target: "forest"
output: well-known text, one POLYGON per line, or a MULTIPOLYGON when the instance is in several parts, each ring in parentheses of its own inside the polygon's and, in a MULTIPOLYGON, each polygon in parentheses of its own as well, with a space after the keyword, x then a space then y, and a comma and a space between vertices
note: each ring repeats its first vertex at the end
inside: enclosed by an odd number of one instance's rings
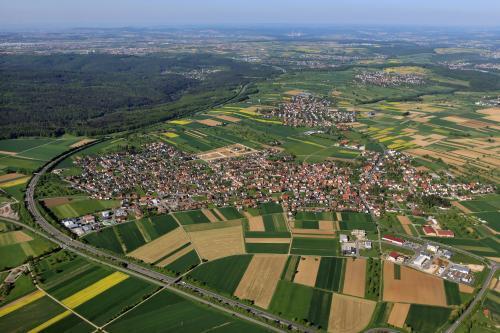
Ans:
MULTIPOLYGON (((57 136, 67 133, 82 135, 93 135, 138 128, 145 125, 198 111, 233 98, 245 98, 244 94, 240 94, 241 88, 263 78, 272 77, 276 72, 270 67, 240 62, 222 56, 198 53, 190 54, 131 56, 100 54, 79 55, 73 54, 0 56, 0 138, 15 138, 21 136, 57 136), (213 69, 217 69, 200 78, 187 74, 213 69)), ((243 90, 247 93, 251 92, 252 88, 243 90)))

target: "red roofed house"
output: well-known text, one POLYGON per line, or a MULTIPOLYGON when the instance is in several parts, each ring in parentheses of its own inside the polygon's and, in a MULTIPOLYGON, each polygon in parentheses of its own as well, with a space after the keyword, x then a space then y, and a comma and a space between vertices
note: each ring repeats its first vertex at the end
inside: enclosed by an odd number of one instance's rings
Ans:
POLYGON ((428 236, 437 236, 436 230, 433 227, 429 226, 425 226, 422 228, 425 235, 428 236))
POLYGON ((450 230, 437 230, 437 236, 440 237, 453 238, 454 236, 454 232, 450 230))
POLYGON ((397 245, 403 245, 404 241, 403 239, 399 238, 389 235, 384 235, 381 239, 397 245))

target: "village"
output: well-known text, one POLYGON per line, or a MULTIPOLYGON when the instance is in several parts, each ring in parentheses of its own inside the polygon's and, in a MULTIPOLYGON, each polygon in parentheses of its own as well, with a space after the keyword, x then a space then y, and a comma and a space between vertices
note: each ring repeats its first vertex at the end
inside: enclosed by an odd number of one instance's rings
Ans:
MULTIPOLYGON (((287 212, 292 215, 299 211, 350 211, 370 213, 378 217, 384 212, 397 212, 402 204, 417 210, 416 198, 429 195, 436 195, 451 198, 467 198, 472 194, 491 193, 494 189, 489 185, 443 181, 426 172, 412 166, 410 157, 399 152, 389 151, 382 153, 363 151, 361 160, 363 167, 358 170, 332 161, 317 163, 296 163, 291 156, 277 149, 251 150, 242 155, 235 157, 199 160, 199 156, 184 153, 164 143, 157 142, 146 145, 138 151, 126 151, 113 154, 83 157, 75 162, 84 171, 79 175, 65 178, 73 187, 87 193, 93 198, 102 200, 119 199, 121 204, 119 208, 98 213, 97 217, 89 215, 62 221, 63 225, 79 236, 100 228, 143 216, 144 212, 164 213, 205 208, 212 206, 222 207, 233 206, 240 210, 266 202, 279 202, 287 212)), ((453 236, 449 231, 441 229, 436 220, 422 229, 431 236, 453 236)))
POLYGON ((292 97, 291 102, 280 104, 279 108, 274 108, 270 110, 261 110, 262 114, 264 118, 277 118, 283 121, 284 125, 295 127, 301 126, 327 128, 342 123, 351 123, 356 121, 356 112, 352 111, 341 111, 332 107, 331 102, 325 99, 319 99, 310 94, 302 93, 292 97))
POLYGON ((369 84, 383 87, 412 86, 418 85, 422 85, 426 82, 421 75, 411 73, 409 74, 402 74, 398 73, 381 71, 375 72, 363 72, 359 74, 355 75, 355 80, 363 84, 369 84))

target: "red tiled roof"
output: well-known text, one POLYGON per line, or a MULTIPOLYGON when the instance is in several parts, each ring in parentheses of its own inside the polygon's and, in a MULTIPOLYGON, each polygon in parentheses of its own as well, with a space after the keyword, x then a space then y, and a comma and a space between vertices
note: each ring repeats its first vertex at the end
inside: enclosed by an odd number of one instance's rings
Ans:
POLYGON ((423 232, 426 234, 436 234, 436 230, 433 227, 429 226, 424 226, 423 228, 423 232))

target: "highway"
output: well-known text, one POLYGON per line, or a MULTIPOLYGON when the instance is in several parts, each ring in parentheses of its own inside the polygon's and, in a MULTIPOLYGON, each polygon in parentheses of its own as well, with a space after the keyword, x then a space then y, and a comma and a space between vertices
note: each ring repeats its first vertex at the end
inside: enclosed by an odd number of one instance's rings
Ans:
MULTIPOLYGON (((265 327, 270 330, 278 332, 285 332, 283 330, 236 311, 231 310, 218 304, 222 304, 230 307, 240 309, 254 316, 286 326, 290 329, 299 332, 314 332, 315 330, 295 323, 238 301, 224 297, 218 294, 163 274, 154 270, 139 265, 120 257, 102 251, 92 246, 73 239, 48 222, 38 210, 34 196, 35 189, 41 176, 50 170, 61 161, 71 155, 81 150, 88 148, 90 145, 85 145, 62 155, 45 165, 39 172, 34 174, 29 183, 27 188, 25 197, 26 205, 38 226, 45 232, 44 236, 58 244, 63 248, 103 264, 146 279, 184 296, 209 305, 243 319, 265 327), (181 290, 186 288, 190 293, 181 290), (208 298, 217 302, 209 301, 205 298, 208 298), (194 293, 200 295, 195 297, 194 293)), ((25 226, 23 223, 15 222, 20 225, 25 226)))

